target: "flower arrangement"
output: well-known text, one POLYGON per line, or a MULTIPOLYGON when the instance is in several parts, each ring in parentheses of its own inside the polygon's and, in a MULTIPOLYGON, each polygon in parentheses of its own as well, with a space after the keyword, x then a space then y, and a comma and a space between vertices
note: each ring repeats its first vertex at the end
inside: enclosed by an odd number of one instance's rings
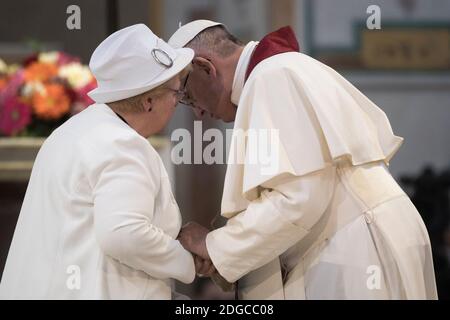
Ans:
POLYGON ((96 82, 88 67, 80 63, 79 59, 62 52, 41 52, 26 59, 22 65, 8 65, 0 58, 0 136, 48 136, 54 129, 65 121, 71 116, 81 111, 94 102, 86 94, 96 87, 96 82))

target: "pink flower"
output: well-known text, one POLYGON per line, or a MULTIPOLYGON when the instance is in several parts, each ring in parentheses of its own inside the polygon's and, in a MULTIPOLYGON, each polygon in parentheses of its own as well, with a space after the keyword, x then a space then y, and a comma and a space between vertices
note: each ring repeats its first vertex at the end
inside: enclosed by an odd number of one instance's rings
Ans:
POLYGON ((57 63, 58 66, 60 66, 68 64, 74 62, 80 62, 80 59, 76 57, 70 55, 61 51, 58 56, 57 63))
POLYGON ((24 71, 21 69, 15 73, 11 76, 7 84, 0 92, 0 106, 2 102, 2 101, 14 96, 16 96, 19 94, 19 90, 24 83, 24 71))
POLYGON ((15 97, 9 97, 0 104, 0 133, 9 136, 15 135, 25 128, 29 124, 31 120, 31 108, 26 104, 21 101, 15 97))

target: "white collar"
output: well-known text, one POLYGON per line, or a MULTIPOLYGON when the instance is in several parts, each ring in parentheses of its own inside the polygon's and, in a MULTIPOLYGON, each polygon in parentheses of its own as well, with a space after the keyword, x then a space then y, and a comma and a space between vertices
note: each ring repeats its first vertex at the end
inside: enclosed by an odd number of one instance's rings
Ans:
POLYGON ((231 98, 231 102, 236 105, 238 105, 245 81, 245 76, 250 59, 255 48, 258 42, 254 41, 250 41, 244 48, 240 56, 235 72, 232 87, 231 98))

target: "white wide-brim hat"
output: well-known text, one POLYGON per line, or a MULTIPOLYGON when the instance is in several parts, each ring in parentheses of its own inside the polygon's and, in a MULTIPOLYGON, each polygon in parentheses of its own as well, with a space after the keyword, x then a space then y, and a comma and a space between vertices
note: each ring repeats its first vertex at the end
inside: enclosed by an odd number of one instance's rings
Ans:
POLYGON ((194 51, 188 48, 175 49, 159 38, 144 24, 137 24, 120 30, 112 34, 97 47, 92 55, 89 66, 97 82, 98 87, 87 94, 97 103, 107 103, 121 100, 135 96, 155 88, 169 80, 191 63, 194 56, 194 51))
POLYGON ((196 36, 201 32, 206 29, 212 27, 221 25, 224 26, 222 23, 203 19, 195 20, 188 23, 179 27, 179 29, 172 35, 168 41, 168 44, 175 48, 182 48, 187 44, 196 36))

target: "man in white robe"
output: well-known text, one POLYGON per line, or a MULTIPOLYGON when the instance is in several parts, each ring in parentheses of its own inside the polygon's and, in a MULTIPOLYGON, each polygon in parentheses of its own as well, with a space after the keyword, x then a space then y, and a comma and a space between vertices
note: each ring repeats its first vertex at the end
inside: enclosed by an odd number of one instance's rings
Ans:
POLYGON ((201 113, 208 113, 225 121, 235 121, 234 132, 266 131, 275 132, 278 139, 265 144, 274 148, 270 171, 266 163, 249 161, 254 155, 254 140, 240 141, 237 134, 231 143, 222 201, 222 215, 228 219, 226 225, 210 232, 196 223, 191 223, 183 228, 180 238, 184 247, 205 259, 211 259, 218 273, 230 283, 238 281, 240 299, 436 299, 437 295, 429 237, 421 218, 413 204, 389 173, 388 164, 404 140, 394 135, 385 113, 331 68, 298 51, 298 45, 290 28, 284 28, 268 35, 259 42, 250 42, 244 46, 219 23, 205 20, 198 20, 182 26, 168 41, 174 47, 188 47, 194 50, 193 70, 186 81, 187 103, 201 113), (245 157, 243 162, 233 161, 236 155, 245 157))

